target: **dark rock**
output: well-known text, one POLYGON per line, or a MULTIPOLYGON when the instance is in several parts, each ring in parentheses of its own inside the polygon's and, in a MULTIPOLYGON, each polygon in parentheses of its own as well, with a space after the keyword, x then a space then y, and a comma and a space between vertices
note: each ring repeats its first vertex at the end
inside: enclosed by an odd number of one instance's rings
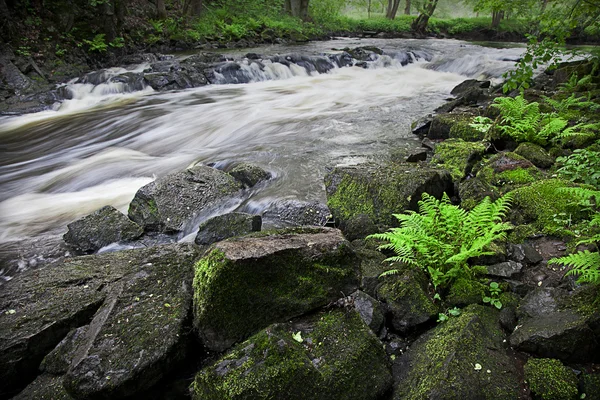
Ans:
POLYGON ((74 400, 65 390, 62 381, 63 377, 49 374, 43 374, 39 376, 21 392, 16 396, 11 399, 14 400, 74 400))
POLYGON ((384 272, 390 268, 389 263, 385 262, 386 256, 379 251, 375 250, 376 246, 371 245, 370 241, 355 240, 352 243, 356 253, 360 259, 361 265, 361 284, 360 286, 361 290, 373 297, 376 297, 376 289, 379 284, 383 282, 379 277, 384 272))
POLYGON ((453 113, 445 112, 434 115, 427 136, 428 138, 433 140, 453 138, 460 139, 467 141, 479 141, 484 139, 485 134, 470 126, 473 116, 474 115, 462 113, 453 113))
POLYGON ((272 175, 268 172, 257 166, 251 164, 245 163, 239 163, 227 172, 232 176, 238 181, 242 183, 245 187, 250 188, 261 182, 271 179, 272 175))
POLYGON ((481 81, 473 79, 469 79, 462 82, 452 89, 451 94, 457 96, 462 94, 473 89, 489 88, 491 83, 490 81, 481 81))
POLYGON ((376 334, 378 334, 384 322, 383 306, 376 299, 361 291, 357 291, 350 296, 352 299, 352 304, 365 324, 376 334))
POLYGON ((584 372, 581 380, 582 384, 581 392, 586 394, 585 400, 600 400, 600 372, 591 372, 593 373, 584 372))
POLYGON ((515 311, 512 307, 503 307, 500 312, 499 319, 500 324, 505 331, 510 333, 514 331, 518 323, 517 317, 515 311))
POLYGON ((258 232, 261 230, 262 220, 261 216, 243 213, 230 213, 214 217, 205 222, 200 225, 194 242, 199 245, 207 245, 232 237, 245 235, 252 232, 258 232))
POLYGON ((516 274, 520 273, 523 267, 523 265, 514 261, 507 261, 496 264, 487 266, 487 274, 489 275, 507 278, 509 278, 516 274))
POLYGON ((538 251, 529 244, 524 243, 522 244, 509 244, 509 258, 514 261, 519 262, 524 262, 528 264, 536 264, 542 261, 543 258, 538 251))
POLYGON ((73 246, 80 251, 85 253, 94 252, 112 243, 133 240, 139 237, 143 234, 143 229, 137 224, 128 219, 123 213, 111 206, 105 206, 89 215, 67 225, 68 231, 63 237, 66 243, 73 246))
POLYGON ((477 178, 470 178, 472 179, 467 179, 459 183, 459 188, 458 190, 462 208, 469 210, 473 208, 482 201, 485 197, 489 197, 493 201, 497 200, 500 196, 500 194, 494 186, 484 180, 477 178))
POLYGON ((396 361, 394 372, 398 371, 395 381, 394 399, 469 399, 496 400, 501 399, 510 400, 519 398, 521 389, 518 371, 503 342, 504 336, 498 326, 498 312, 489 307, 473 305, 463 309, 460 316, 451 318, 417 339, 406 353, 396 361))
POLYGON ((196 376, 191 388, 193 399, 235 399, 265 398, 297 400, 306 399, 323 400, 338 399, 375 400, 380 398, 391 389, 392 379, 387 356, 381 343, 354 311, 335 310, 327 313, 303 318, 293 323, 272 325, 240 344, 213 364, 200 371, 196 376))
POLYGON ((547 169, 554 165, 555 159, 543 148, 535 144, 529 143, 521 143, 515 150, 514 152, 519 155, 532 162, 536 166, 540 168, 547 169))
POLYGON ((126 66, 128 65, 132 65, 146 63, 154 63, 158 61, 158 57, 152 53, 139 53, 137 54, 133 54, 127 55, 121 58, 121 64, 126 66))
POLYGON ((171 60, 167 61, 160 61, 150 64, 150 68, 152 72, 161 73, 168 73, 177 71, 181 69, 179 62, 171 60))
POLYGON ((454 307, 464 307, 471 304, 481 304, 484 296, 487 295, 487 286, 475 280, 462 278, 460 278, 453 282, 449 289, 448 294, 445 299, 449 306, 454 307))
POLYGON ((439 198, 445 192, 451 193, 453 189, 451 177, 445 170, 421 166, 411 163, 396 163, 383 166, 366 164, 336 168, 325 176, 325 184, 329 208, 338 223, 342 223, 362 214, 368 216, 374 225, 397 226, 397 220, 391 215, 401 213, 408 209, 416 210, 424 192, 439 198))
POLYGON ((524 366, 524 378, 534 397, 546 400, 573 400, 578 399, 578 380, 574 371, 570 368, 563 365, 559 360, 551 359, 544 359, 530 358, 524 366))
POLYGON ((414 151, 406 158, 406 162, 414 162, 425 161, 427 160, 428 152, 427 150, 416 150, 418 151, 414 151))
POLYGON ((296 230, 289 230, 266 236, 238 238, 215 243, 196 266, 194 308, 194 324, 205 346, 212 351, 221 351, 274 322, 287 320, 325 305, 340 297, 341 293, 351 293, 358 288, 359 261, 339 230, 324 228, 301 228, 296 230))
POLYGON ((421 143, 421 146, 432 151, 434 151, 437 144, 430 139, 428 138, 424 138, 421 143))
POLYGON ((344 235, 350 242, 358 239, 363 239, 371 234, 380 232, 381 228, 374 223, 372 217, 365 214, 359 214, 351 217, 347 220, 340 221, 338 224, 344 235))
POLYGON ((412 133, 421 136, 425 136, 429 132, 431 124, 433 118, 431 114, 421 118, 411 124, 411 129, 412 133))
POLYGON ((144 79, 149 86, 158 91, 184 89, 207 85, 207 79, 203 74, 195 72, 177 71, 173 71, 171 72, 156 72, 144 74, 144 79))
POLYGON ((377 289, 377 298, 384 303, 387 310, 391 316, 391 324, 396 331, 402 332, 406 332, 416 327, 429 321, 438 315, 439 309, 428 294, 427 287, 428 281, 423 272, 417 269, 407 267, 396 274, 386 277, 383 282, 377 289))
POLYGON ((210 209, 215 207, 218 203, 230 198, 241 189, 241 184, 228 174, 210 167, 197 166, 184 171, 168 175, 140 188, 131 202, 128 213, 130 218, 148 231, 175 232, 182 230, 185 223, 202 212, 206 212, 210 209))
POLYGON ((263 213, 263 218, 276 226, 281 224, 291 226, 325 226, 331 218, 331 213, 328 207, 323 203, 316 201, 307 202, 295 200, 283 200, 272 203, 263 213))

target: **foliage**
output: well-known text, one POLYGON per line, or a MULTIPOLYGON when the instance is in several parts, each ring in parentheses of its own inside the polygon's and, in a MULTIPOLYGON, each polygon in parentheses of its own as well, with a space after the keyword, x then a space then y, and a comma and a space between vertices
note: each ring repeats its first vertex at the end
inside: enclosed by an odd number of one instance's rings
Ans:
POLYGON ((556 160, 563 165, 557 171, 560 176, 571 181, 592 185, 596 187, 600 187, 600 151, 594 151, 586 149, 576 149, 573 153, 567 157, 560 157, 556 160))
POLYGON ((487 117, 477 116, 473 118, 473 122, 468 125, 473 128, 482 133, 487 134, 492 126, 493 126, 493 121, 489 118, 487 117))
POLYGON ((497 127, 502 133, 512 138, 518 142, 529 142, 544 145, 551 138, 558 135, 567 125, 569 122, 553 113, 541 113, 539 103, 535 102, 529 102, 521 95, 514 98, 508 97, 502 97, 496 98, 492 106, 499 109, 501 116, 500 123, 497 127))
MULTIPOLYGON (((580 241, 576 244, 591 244, 596 246, 596 251, 585 250, 559 258, 550 259, 548 264, 558 264, 571 268, 565 275, 577 275, 579 283, 600 283, 600 255, 597 244, 600 242, 600 233, 596 233, 587 238, 580 241)), ((597 206, 600 201, 600 190, 593 190, 585 188, 567 188, 568 192, 576 195, 585 202, 583 206, 597 206)), ((600 226, 600 212, 597 210, 589 224, 590 230, 600 226)))
MULTIPOLYGON (((471 278, 474 273, 467 262, 470 258, 494 253, 486 250, 488 246, 495 241, 504 239, 511 225, 501 222, 509 207, 511 196, 506 196, 494 202, 486 198, 469 212, 452 204, 446 194, 439 200, 425 193, 419 203, 419 213, 410 210, 405 214, 394 215, 399 221, 401 226, 385 233, 371 235, 370 238, 380 239, 390 243, 380 245, 380 249, 392 249, 397 255, 386 259, 389 261, 400 262, 422 268, 430 277, 434 287, 444 286, 459 276, 465 276, 471 278)), ((393 268, 382 275, 397 273, 393 268)))
POLYGON ((488 303, 498 309, 502 309, 502 303, 499 297, 502 291, 497 282, 491 282, 489 286, 489 296, 483 296, 482 300, 484 303, 488 303))
POLYGON ((455 307, 454 308, 447 310, 447 312, 438 314, 438 318, 437 323, 445 322, 451 317, 455 317, 460 316, 461 312, 460 308, 455 307))
POLYGON ((105 40, 105 34, 96 34, 92 40, 88 40, 84 39, 83 42, 87 44, 89 47, 89 51, 94 52, 106 52, 108 45, 105 40))

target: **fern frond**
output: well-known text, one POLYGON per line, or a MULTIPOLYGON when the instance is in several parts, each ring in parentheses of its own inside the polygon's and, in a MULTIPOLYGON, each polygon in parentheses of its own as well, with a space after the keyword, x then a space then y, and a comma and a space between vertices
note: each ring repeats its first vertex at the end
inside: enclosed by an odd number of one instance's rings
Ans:
POLYGON ((591 252, 587 250, 580 252, 563 257, 549 260, 549 264, 560 264, 571 268, 565 275, 577 275, 578 279, 577 282, 582 283, 588 282, 591 283, 600 283, 600 253, 596 252, 591 252))

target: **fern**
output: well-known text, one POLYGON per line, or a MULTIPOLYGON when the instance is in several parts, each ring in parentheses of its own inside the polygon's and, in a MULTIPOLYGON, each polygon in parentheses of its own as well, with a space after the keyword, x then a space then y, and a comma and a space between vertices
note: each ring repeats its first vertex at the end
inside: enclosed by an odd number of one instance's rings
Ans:
POLYGON ((600 123, 592 124, 581 123, 566 129, 562 132, 555 135, 553 140, 563 143, 563 144, 569 140, 580 139, 585 140, 593 138, 596 136, 596 131, 600 130, 600 123))
MULTIPOLYGON (((368 237, 387 241, 378 248, 394 250, 395 255, 386 260, 420 267, 429 275, 434 287, 444 286, 456 277, 467 275, 472 278, 473 272, 466 262, 471 258, 492 253, 485 250, 493 241, 505 239, 507 230, 513 228, 510 224, 501 222, 509 208, 511 197, 507 195, 493 203, 488 197, 470 211, 465 210, 452 204, 446 194, 439 200, 425 193, 419 203, 419 212, 410 211, 406 213, 393 215, 400 221, 400 226, 384 233, 371 235, 368 237)), ((383 273, 381 277, 396 273, 396 268, 383 273)))

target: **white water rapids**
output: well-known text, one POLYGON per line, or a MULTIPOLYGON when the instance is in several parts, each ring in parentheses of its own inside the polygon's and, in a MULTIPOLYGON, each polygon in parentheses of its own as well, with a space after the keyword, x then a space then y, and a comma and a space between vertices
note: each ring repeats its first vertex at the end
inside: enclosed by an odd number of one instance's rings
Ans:
POLYGON ((95 88, 89 84, 71 87, 76 98, 64 102, 58 110, 0 119, 0 242, 39 235, 64 232, 66 224, 109 204, 125 212, 136 191, 157 177, 184 169, 193 163, 214 163, 218 166, 239 161, 254 163, 271 172, 275 177, 270 183, 228 208, 259 213, 273 202, 283 199, 325 200, 323 177, 328 167, 380 159, 393 147, 417 147, 419 142, 410 132, 410 123, 443 103, 454 86, 468 78, 497 78, 514 64, 522 49, 492 49, 452 40, 369 40, 345 39, 291 48, 265 48, 252 50, 265 54, 296 52, 315 54, 337 48, 373 45, 387 50, 424 49, 434 55, 432 62, 419 62, 405 66, 387 59, 387 65, 367 69, 352 67, 335 69, 326 74, 306 74, 303 69, 276 65, 272 78, 288 78, 237 85, 215 85, 175 92, 156 93, 149 89, 127 94, 115 86, 95 88))

